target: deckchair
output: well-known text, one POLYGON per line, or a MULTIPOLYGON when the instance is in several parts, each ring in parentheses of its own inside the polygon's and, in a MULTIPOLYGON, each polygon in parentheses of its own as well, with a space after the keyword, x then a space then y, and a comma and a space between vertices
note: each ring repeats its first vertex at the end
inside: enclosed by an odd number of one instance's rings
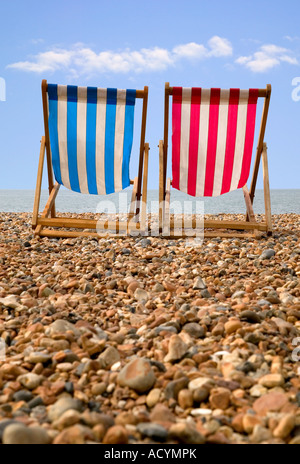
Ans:
MULTIPOLYGON (((213 219, 204 221, 204 237, 226 237, 272 234, 272 227, 267 152, 267 146, 264 140, 271 93, 271 85, 267 85, 266 89, 252 89, 246 90, 232 89, 228 90, 172 87, 166 82, 165 89, 164 138, 159 143, 159 161, 160 165, 159 192, 160 207, 159 212, 159 229, 165 234, 176 238, 175 216, 171 217, 170 208, 171 186, 193 197, 215 197, 239 189, 243 190, 246 207, 246 215, 245 220, 226 221, 213 219), (253 209, 253 203, 261 158, 262 158, 265 207, 265 221, 257 222, 253 209), (256 155, 250 189, 246 186, 250 173, 256 121, 257 104, 259 98, 264 98, 264 102, 256 155), (168 143, 169 127, 169 104, 172 95, 172 180, 167 178, 168 143)), ((191 228, 196 228, 196 221, 194 216, 191 222, 191 228)), ((185 236, 183 225, 179 237, 185 236)))
POLYGON ((59 237, 97 236, 99 232, 111 231, 126 234, 132 230, 143 232, 146 222, 147 183, 149 147, 145 140, 148 93, 148 86, 141 90, 125 90, 55 85, 42 80, 42 94, 45 135, 42 136, 32 223, 36 236, 59 237), (60 217, 56 215, 55 201, 61 184, 73 191, 86 194, 107 195, 121 191, 133 184, 130 211, 124 222, 117 217, 114 221, 69 217, 60 217), (129 166, 133 140, 134 115, 136 99, 142 99, 141 132, 138 176, 132 181, 129 176, 129 166), (47 162, 49 198, 43 212, 39 216, 39 210, 45 153, 47 162))

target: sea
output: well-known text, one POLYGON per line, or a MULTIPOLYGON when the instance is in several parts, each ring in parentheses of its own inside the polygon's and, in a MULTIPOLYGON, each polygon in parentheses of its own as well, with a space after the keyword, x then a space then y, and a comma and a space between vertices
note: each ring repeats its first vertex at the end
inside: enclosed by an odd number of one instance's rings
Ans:
MULTIPOLYGON (((65 213, 106 213, 111 214, 128 212, 132 193, 130 189, 119 194, 113 194, 105 196, 84 195, 72 192, 62 187, 58 195, 56 202, 56 208, 58 212, 65 213)), ((171 195, 171 212, 175 214, 187 213, 190 214, 236 214, 245 212, 245 205, 242 191, 238 190, 215 198, 194 198, 173 189, 171 195)), ((35 191, 31 190, 0 190, 0 212, 32 212, 33 208, 35 191)), ((272 214, 280 214, 291 213, 300 214, 300 189, 295 190, 271 190, 271 208, 272 214)), ((153 214, 157 214, 159 205, 158 198, 158 190, 148 190, 147 210, 153 214)), ((263 190, 257 190, 254 202, 254 212, 257 214, 264 214, 264 197, 263 190)), ((42 210, 47 202, 48 192, 44 189, 41 194, 40 210, 42 210)))

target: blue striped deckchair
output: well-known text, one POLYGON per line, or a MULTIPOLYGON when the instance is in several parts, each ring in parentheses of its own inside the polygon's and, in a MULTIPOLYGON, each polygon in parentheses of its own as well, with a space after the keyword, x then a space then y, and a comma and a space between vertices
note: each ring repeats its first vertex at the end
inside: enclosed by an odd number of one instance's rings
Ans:
POLYGON ((133 184, 132 202, 127 222, 116 221, 112 224, 107 221, 102 225, 104 229, 129 230, 130 224, 136 229, 142 230, 145 225, 145 209, 147 197, 147 183, 149 146, 145 141, 148 88, 144 86, 144 90, 126 90, 56 85, 48 84, 44 79, 42 83, 45 135, 42 139, 33 217, 33 227, 37 236, 70 237, 81 235, 95 235, 95 232, 86 232, 85 229, 99 229, 99 221, 94 220, 56 217, 55 200, 61 185, 75 192, 86 194, 105 195, 120 192, 133 184), (131 182, 129 175, 130 156, 132 151, 135 106, 137 98, 143 99, 143 105, 141 123, 141 138, 138 176, 131 182), (49 199, 41 217, 38 216, 45 152, 47 157, 49 192, 49 199), (56 228, 73 229, 77 230, 60 230, 56 228), (140 208, 141 196, 143 201, 140 208), (54 172, 55 184, 53 179, 54 172))

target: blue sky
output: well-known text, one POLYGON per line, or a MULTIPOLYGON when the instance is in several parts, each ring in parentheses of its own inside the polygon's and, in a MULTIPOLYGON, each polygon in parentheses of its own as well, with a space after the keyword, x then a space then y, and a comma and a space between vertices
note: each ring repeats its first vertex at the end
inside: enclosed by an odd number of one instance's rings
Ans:
MULTIPOLYGON (((164 82, 177 86, 263 88, 270 82, 273 89, 266 138, 268 144, 271 188, 300 188, 299 174, 300 134, 300 100, 300 80, 300 2, 296 0, 277 2, 269 0, 196 0, 105 0, 54 0, 47 2, 32 0, 1 0, 0 5, 0 100, 4 80, 6 84, 6 100, 0 102, 0 189, 35 189, 40 139, 43 134, 43 124, 40 85, 43 78, 53 83, 125 88, 142 88, 149 85, 149 101, 146 139, 150 144, 150 165, 149 188, 158 188, 158 143, 163 135, 164 82)), ((137 168, 139 131, 136 125, 131 167, 131 177, 135 175, 137 168)))

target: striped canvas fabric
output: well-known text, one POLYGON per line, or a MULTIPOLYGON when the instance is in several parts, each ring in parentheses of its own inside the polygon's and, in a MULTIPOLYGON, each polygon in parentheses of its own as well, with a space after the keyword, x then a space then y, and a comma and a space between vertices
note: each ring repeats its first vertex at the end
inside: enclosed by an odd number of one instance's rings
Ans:
POLYGON ((235 89, 226 90, 216 89, 186 88, 173 87, 172 121, 173 128, 172 145, 172 153, 173 187, 190 195, 198 197, 207 197, 218 196, 243 187, 247 182, 249 176, 254 139, 258 89, 243 90, 235 89))
POLYGON ((48 84, 49 118, 49 128, 52 162, 56 181, 71 190, 81 193, 103 195, 120 191, 130 186, 129 169, 129 164, 133 138, 134 113, 136 90, 128 90, 106 89, 87 87, 65 86, 48 84))

